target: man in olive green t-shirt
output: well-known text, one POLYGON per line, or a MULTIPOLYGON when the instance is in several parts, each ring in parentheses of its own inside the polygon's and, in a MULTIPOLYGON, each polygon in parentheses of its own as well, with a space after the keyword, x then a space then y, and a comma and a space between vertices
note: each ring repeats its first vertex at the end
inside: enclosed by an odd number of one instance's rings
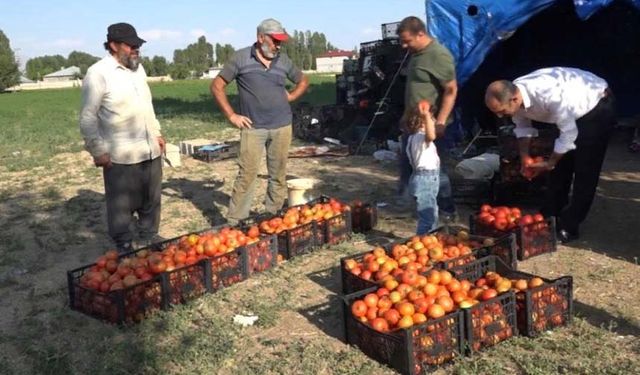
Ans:
MULTIPOLYGON (((442 138, 455 102, 457 91, 457 85, 454 60, 450 52, 442 45, 428 34, 424 22, 417 17, 411 16, 403 19, 397 29, 397 34, 403 47, 412 54, 407 69, 405 96, 405 109, 414 108, 420 100, 426 99, 432 106, 436 123, 437 138, 442 138)), ((438 204, 443 213, 452 218, 455 214, 455 208, 451 194, 451 187, 449 179, 441 167, 440 180, 440 188, 438 196, 438 204)), ((411 174, 411 167, 403 152, 401 156, 400 192, 404 191, 411 174)))

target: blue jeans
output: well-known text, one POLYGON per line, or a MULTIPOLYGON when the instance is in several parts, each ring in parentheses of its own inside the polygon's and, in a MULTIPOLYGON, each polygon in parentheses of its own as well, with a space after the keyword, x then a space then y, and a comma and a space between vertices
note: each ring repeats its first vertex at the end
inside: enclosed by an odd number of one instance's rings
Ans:
MULTIPOLYGON (((452 195, 452 188, 450 180, 445 170, 441 166, 440 172, 438 196, 437 198, 440 209, 447 214, 451 215, 455 214, 456 210, 455 204, 452 195)), ((400 177, 398 183, 398 194, 402 195, 408 184, 413 171, 405 150, 408 142, 409 134, 403 134, 401 137, 401 150, 399 158, 399 165, 400 177)), ((435 142, 440 153, 447 149, 445 145, 437 139, 435 142)))
POLYGON ((411 176, 409 183, 409 193, 416 198, 418 220, 416 232, 417 235, 423 235, 436 228, 438 221, 438 203, 437 199, 440 182, 439 174, 439 170, 425 170, 423 171, 415 171, 411 176))

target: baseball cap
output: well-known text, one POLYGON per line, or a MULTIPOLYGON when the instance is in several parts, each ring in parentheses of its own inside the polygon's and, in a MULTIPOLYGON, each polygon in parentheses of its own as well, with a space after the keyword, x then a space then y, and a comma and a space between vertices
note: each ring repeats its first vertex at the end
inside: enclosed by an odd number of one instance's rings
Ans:
POLYGON ((107 41, 123 42, 133 47, 138 47, 147 42, 139 37, 134 27, 127 23, 117 23, 109 26, 108 28, 107 41))
POLYGON ((258 25, 257 32, 261 34, 265 34, 269 35, 276 40, 283 42, 288 40, 289 37, 285 30, 280 22, 274 19, 270 18, 264 20, 258 25))

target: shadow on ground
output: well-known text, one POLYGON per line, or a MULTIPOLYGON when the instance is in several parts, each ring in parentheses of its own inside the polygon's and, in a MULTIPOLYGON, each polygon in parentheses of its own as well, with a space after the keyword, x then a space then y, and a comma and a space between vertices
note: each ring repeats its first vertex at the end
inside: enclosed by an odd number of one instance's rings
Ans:
POLYGON ((624 318, 614 316, 602 309, 574 300, 574 314, 583 318, 595 327, 607 329, 620 335, 631 335, 636 337, 640 336, 640 327, 634 323, 624 318))
POLYGON ((617 132, 611 140, 603 168, 595 199, 587 218, 580 228, 580 240, 568 245, 588 249, 636 264, 640 261, 640 230, 638 230, 638 219, 640 215, 640 179, 637 174, 640 170, 640 155, 627 152, 623 133, 617 132))
POLYGON ((230 196, 221 190, 225 182, 221 180, 193 180, 185 178, 173 178, 163 182, 163 195, 168 197, 188 200, 201 211, 211 226, 215 226, 225 224, 226 220, 217 206, 228 206, 230 196))

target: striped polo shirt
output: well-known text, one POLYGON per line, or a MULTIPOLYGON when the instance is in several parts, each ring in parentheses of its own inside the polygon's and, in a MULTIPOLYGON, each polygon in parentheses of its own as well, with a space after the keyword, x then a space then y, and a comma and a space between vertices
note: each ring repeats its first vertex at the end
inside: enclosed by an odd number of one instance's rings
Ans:
POLYGON ((301 80, 303 75, 300 69, 294 66, 289 57, 282 52, 272 60, 270 68, 266 68, 257 58, 256 44, 236 51, 229 62, 225 64, 219 76, 228 83, 236 79, 238 87, 240 108, 239 113, 250 118, 254 128, 273 129, 291 124, 292 120, 291 108, 287 99, 285 84, 287 79, 296 84, 301 80))

